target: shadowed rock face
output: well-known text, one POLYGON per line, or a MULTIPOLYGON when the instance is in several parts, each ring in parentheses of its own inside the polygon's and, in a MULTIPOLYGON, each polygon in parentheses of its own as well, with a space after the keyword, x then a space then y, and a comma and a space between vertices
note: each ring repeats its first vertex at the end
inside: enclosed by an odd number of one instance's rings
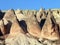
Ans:
POLYGON ((36 19, 37 17, 38 22, 41 22, 42 19, 46 19, 47 15, 46 11, 44 9, 40 9, 38 13, 37 11, 36 19))
POLYGON ((0 21, 4 16, 5 12, 2 12, 0 9, 0 21))
POLYGON ((27 25, 27 29, 28 33, 36 37, 40 37, 36 35, 40 35, 40 30, 41 30, 38 24, 37 20, 36 20, 34 15, 33 12, 27 12, 27 14, 25 14, 26 18, 23 18, 25 21, 27 25), (35 30, 34 31, 34 29, 35 29, 35 30), (39 32, 39 33, 38 34, 38 32, 39 32))
POLYGON ((23 31, 21 27, 20 27, 18 22, 14 13, 14 10, 8 10, 5 15, 5 17, 4 17, 7 21, 12 23, 10 31, 10 33, 13 33, 13 35, 16 31, 16 33, 21 32, 23 33, 23 31), (16 29, 15 30, 15 28, 16 28, 16 29))
POLYGON ((19 22, 19 24, 25 33, 28 33, 27 29, 27 25, 25 21, 23 20, 17 22, 19 22))
POLYGON ((30 20, 29 22, 29 17, 27 21, 26 19, 27 29, 28 33, 35 37, 40 38, 41 29, 40 28, 38 24, 38 23, 33 20, 30 20))
POLYGON ((39 24, 41 28, 41 30, 45 22, 47 15, 46 11, 44 9, 40 9, 39 12, 38 11, 36 17, 39 24))
POLYGON ((56 40, 59 39, 58 25, 56 23, 56 21, 55 21, 53 16, 50 10, 49 13, 47 16, 44 26, 43 25, 41 36, 44 38, 52 40, 56 40), (53 39, 53 37, 54 37, 54 38, 53 39))
POLYGON ((1 33, 0 31, 1 36, 0 34, 1 37, 3 34, 5 40, 6 37, 5 36, 7 33, 6 27, 5 26, 3 20, 0 20, 0 29, 1 33))
POLYGON ((24 14, 20 15, 21 13, 17 14, 19 17, 17 17, 19 21, 22 19, 23 20, 26 22, 26 25, 27 25, 27 30, 29 34, 31 34, 33 36, 39 38, 40 37, 40 31, 41 30, 36 19, 35 19, 33 12, 26 12, 26 14, 24 15, 24 14), (19 18, 19 17, 22 17, 22 18, 19 18), (23 16, 22 15, 23 15, 23 16), (25 17, 24 16, 25 16, 25 17), (35 29, 35 30, 34 30, 35 29), (39 32, 39 33, 38 33, 39 32))
POLYGON ((3 20, 5 18, 7 20, 13 23, 14 22, 16 17, 15 18, 15 13, 13 9, 8 10, 5 14, 3 20), (13 20, 12 21, 12 19, 13 19, 13 20))
POLYGON ((1 33, 0 34, 3 36, 0 36, 1 43, 0 41, 0 43, 4 45, 3 43, 5 43, 7 45, 13 45, 11 44, 16 45, 60 45, 60 10, 51 10, 53 9, 49 10, 51 9, 47 10, 41 9, 38 11, 34 10, 36 11, 32 10, 18 10, 20 9, 16 10, 10 9, 10 10, 3 12, 5 11, 1 11, 0 14, 0 29, 1 33), (2 38, 4 38, 5 36, 5 40, 2 40, 2 38))

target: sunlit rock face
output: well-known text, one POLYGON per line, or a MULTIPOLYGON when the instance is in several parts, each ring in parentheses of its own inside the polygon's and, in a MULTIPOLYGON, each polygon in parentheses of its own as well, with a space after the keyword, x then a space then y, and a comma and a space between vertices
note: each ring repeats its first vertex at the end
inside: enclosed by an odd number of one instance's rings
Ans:
POLYGON ((42 8, 39 10, 24 10, 16 9, 18 10, 10 9, 6 11, 1 11, 0 9, 0 45, 60 45, 60 9, 50 9, 46 10, 42 8))

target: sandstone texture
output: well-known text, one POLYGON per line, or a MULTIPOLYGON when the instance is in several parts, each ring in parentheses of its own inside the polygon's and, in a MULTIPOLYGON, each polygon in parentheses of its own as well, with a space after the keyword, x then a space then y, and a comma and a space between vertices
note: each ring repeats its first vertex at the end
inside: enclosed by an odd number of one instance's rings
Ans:
POLYGON ((0 45, 60 45, 60 9, 50 9, 46 10, 42 8, 39 10, 22 10, 16 9, 18 10, 10 9, 6 11, 1 11, 0 9, 0 45))

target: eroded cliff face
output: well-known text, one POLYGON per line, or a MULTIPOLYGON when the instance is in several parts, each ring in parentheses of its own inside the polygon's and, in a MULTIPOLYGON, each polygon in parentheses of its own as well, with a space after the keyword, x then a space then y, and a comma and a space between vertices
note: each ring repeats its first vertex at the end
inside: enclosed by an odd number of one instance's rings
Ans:
POLYGON ((58 9, 47 9, 49 10, 40 9, 39 11, 35 10, 22 10, 16 9, 18 10, 9 9, 11 10, 4 11, 0 11, 0 45, 60 45, 60 10, 58 9))

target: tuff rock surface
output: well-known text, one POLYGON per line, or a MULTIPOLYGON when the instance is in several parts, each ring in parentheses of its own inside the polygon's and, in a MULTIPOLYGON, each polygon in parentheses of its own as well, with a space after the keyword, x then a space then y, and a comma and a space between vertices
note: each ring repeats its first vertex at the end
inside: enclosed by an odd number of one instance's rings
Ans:
POLYGON ((15 10, 11 9, 6 11, 1 11, 0 9, 0 45, 60 45, 60 9, 50 9, 46 10, 41 8, 39 11, 35 10, 18 10, 20 9, 15 10))

